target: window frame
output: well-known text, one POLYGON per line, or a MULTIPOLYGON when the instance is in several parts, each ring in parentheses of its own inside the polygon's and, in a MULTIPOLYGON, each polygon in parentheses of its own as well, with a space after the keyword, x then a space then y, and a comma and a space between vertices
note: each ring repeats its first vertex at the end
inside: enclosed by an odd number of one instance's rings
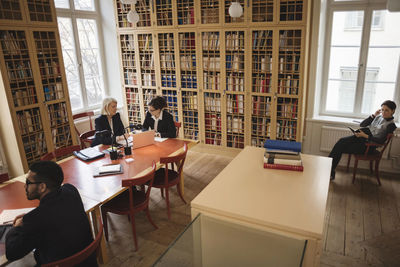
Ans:
MULTIPOLYGON (((326 32, 323 47, 324 50, 322 62, 321 79, 321 90, 319 110, 319 115, 324 116, 341 117, 359 119, 364 118, 370 114, 361 113, 368 58, 368 53, 370 36, 372 24, 372 18, 373 12, 378 10, 387 11, 386 2, 378 1, 380 2, 370 3, 366 1, 337 1, 331 0, 327 2, 326 15, 327 22, 324 28, 320 28, 326 32), (353 112, 326 111, 327 100, 329 69, 331 50, 331 43, 334 13, 340 11, 364 11, 364 17, 363 26, 361 29, 360 52, 358 66, 358 71, 355 98, 353 112)), ((393 99, 394 100, 398 99, 400 94, 400 61, 399 63, 397 73, 393 99)), ((399 112, 395 112, 395 121, 399 121, 399 112)), ((400 106, 400 102, 395 104, 400 106)))
POLYGON ((69 8, 56 8, 57 20, 59 17, 63 18, 67 18, 71 19, 72 28, 74 39, 75 50, 75 54, 78 66, 78 71, 80 82, 82 98, 82 108, 72 110, 74 114, 87 111, 89 110, 100 109, 102 104, 101 101, 97 104, 89 107, 88 103, 87 90, 85 80, 82 60, 81 49, 79 41, 79 37, 77 23, 77 19, 90 19, 94 20, 96 24, 99 49, 100 57, 100 63, 99 65, 101 69, 103 88, 103 97, 107 94, 106 89, 107 79, 105 71, 105 60, 103 56, 104 54, 104 42, 102 24, 102 16, 101 16, 99 0, 93 0, 94 6, 95 11, 81 10, 75 10, 74 0, 68 0, 69 4, 69 8))

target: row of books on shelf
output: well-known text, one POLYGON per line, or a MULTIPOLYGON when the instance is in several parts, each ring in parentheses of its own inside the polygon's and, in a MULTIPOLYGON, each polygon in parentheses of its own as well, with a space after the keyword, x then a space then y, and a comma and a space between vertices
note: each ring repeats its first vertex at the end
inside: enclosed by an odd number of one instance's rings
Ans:
POLYGON ((232 55, 226 55, 226 67, 227 71, 242 71, 244 70, 245 58, 243 54, 236 54, 232 55))
POLYGON ((181 75, 181 87, 184 88, 197 88, 197 78, 196 74, 192 75, 181 75))
POLYGON ((139 44, 139 48, 141 51, 144 50, 151 50, 153 49, 152 36, 151 34, 139 34, 138 37, 139 44))
POLYGON ((252 37, 253 43, 253 50, 257 50, 267 48, 272 49, 272 39, 273 31, 253 31, 252 37))
POLYGON ((213 90, 219 90, 220 88, 220 73, 211 74, 207 72, 203 72, 203 77, 204 89, 213 90))
POLYGON ((141 55, 141 68, 148 69, 154 69, 154 57, 153 53, 149 54, 146 53, 146 54, 141 55))
POLYGON ((231 116, 227 116, 227 132, 230 133, 244 134, 244 117, 231 116))
POLYGON ((192 55, 184 55, 180 56, 181 71, 182 70, 186 70, 188 71, 195 70, 196 66, 196 57, 193 53, 192 55))
POLYGON ((244 32, 239 33, 239 32, 235 33, 226 33, 225 39, 226 38, 225 43, 226 47, 225 45, 226 50, 235 50, 235 51, 244 49, 244 32))
POLYGON ((221 140, 222 138, 220 133, 211 133, 206 130, 206 134, 205 141, 206 144, 217 145, 221 145, 221 140))
POLYGON ((62 84, 61 82, 57 82, 59 83, 43 86, 44 96, 46 101, 57 100, 55 99, 60 99, 64 98, 64 93, 63 89, 62 84))
POLYGON ((160 33, 159 36, 159 46, 160 50, 173 50, 174 48, 174 37, 172 33, 160 33))
POLYGON ((219 37, 219 33, 207 32, 206 32, 202 34, 202 49, 205 50, 218 50, 220 46, 219 37))
POLYGON ((296 119, 297 117, 298 110, 297 99, 295 99, 294 102, 288 103, 280 103, 278 102, 277 112, 277 116, 280 117, 296 119))
POLYGON ((184 124, 189 125, 198 125, 198 112, 196 111, 184 110, 183 113, 183 120, 184 124))
POLYGON ((289 75, 285 77, 287 78, 281 78, 279 79, 278 88, 278 94, 286 94, 297 95, 298 93, 298 79, 293 79, 292 76, 289 75))
POLYGON ((178 25, 185 25, 194 24, 195 18, 194 12, 194 8, 192 7, 190 8, 188 7, 182 10, 178 10, 178 25))
POLYGON ((252 115, 259 116, 269 116, 270 114, 271 104, 271 100, 269 97, 257 96, 253 96, 252 98, 253 106, 252 115))
POLYGON ((229 147, 240 148, 244 148, 244 137, 240 136, 237 136, 233 135, 233 136, 228 134, 227 137, 227 146, 229 147))
POLYGON ((204 99, 205 107, 205 111, 217 112, 221 112, 221 100, 220 98, 216 98, 217 95, 213 94, 205 94, 204 99))
POLYGON ((60 66, 58 62, 53 60, 49 60, 43 61, 44 60, 39 60, 40 73, 42 76, 53 75, 60 75, 61 73, 60 66))
POLYGON ((252 80, 253 88, 253 92, 264 93, 270 93, 271 89, 270 84, 270 75, 263 75, 262 73, 262 75, 255 77, 254 76, 252 80))
POLYGON ((148 104, 156 94, 156 90, 154 89, 144 89, 143 91, 143 95, 144 105, 147 106, 148 104))
POLYGON ((210 130, 215 131, 221 131, 221 116, 218 114, 209 113, 205 113, 205 130, 208 131, 210 130))
POLYGON ((125 68, 124 73, 124 83, 127 85, 136 85, 138 84, 137 79, 137 73, 132 70, 126 70, 125 68))
POLYGON ((180 50, 193 50, 196 48, 195 39, 195 34, 193 33, 179 33, 179 36, 180 50))
POLYGON ((278 120, 277 125, 277 139, 290 140, 294 140, 296 139, 297 129, 297 123, 296 121, 288 120, 278 120))
POLYGON ((197 94, 192 94, 194 95, 188 94, 183 94, 182 97, 182 101, 183 109, 186 110, 190 109, 191 110, 197 110, 198 108, 198 99, 197 94))
POLYGON ((58 104, 48 105, 48 112, 50 125, 51 127, 55 127, 61 124, 64 124, 68 122, 68 117, 66 105, 65 103, 56 103, 58 104))
POLYGON ((279 45, 280 49, 287 49, 289 50, 300 49, 301 45, 301 30, 282 30, 281 32, 280 30, 279 45))
POLYGON ((301 143, 297 142, 293 142, 281 140, 275 140, 267 139, 264 144, 265 149, 263 163, 264 161, 264 168, 279 169, 299 171, 303 171, 303 165, 301 157, 301 143))
MULTIPOLYGON (((252 137, 251 140, 251 145, 257 147, 263 147, 265 138, 265 136, 260 137, 252 137)), ((266 136, 268 138, 270 138, 270 136, 266 136)))
POLYGON ((172 19, 172 13, 171 8, 167 8, 167 12, 166 10, 163 10, 159 7, 157 7, 157 25, 162 26, 169 26, 173 24, 172 19))
POLYGON ((153 73, 142 73, 142 85, 145 86, 156 86, 155 78, 155 74, 153 73))
POLYGON ((25 136, 22 137, 22 141, 24 146, 24 150, 26 155, 26 157, 29 162, 33 162, 36 159, 41 158, 39 157, 47 152, 47 145, 45 139, 43 130, 42 132, 38 132, 25 136))
POLYGON ((121 42, 121 46, 123 50, 127 50, 134 51, 135 49, 134 37, 133 34, 128 34, 124 35, 120 35, 121 42))
POLYGON ((254 55, 252 56, 253 64, 253 72, 270 72, 272 69, 272 57, 268 55, 254 55))
POLYGON ((22 89, 14 90, 12 90, 12 94, 14 102, 14 106, 16 107, 28 105, 37 103, 37 99, 36 92, 34 86, 29 86, 22 89))
POLYGON ((227 95, 227 112, 230 113, 235 113, 244 114, 244 95, 227 95))
POLYGON ((203 56, 203 69, 206 71, 220 71, 220 57, 209 57, 205 56, 204 58, 203 56))
POLYGON ((20 131, 22 135, 23 135, 35 132, 42 130, 42 126, 39 109, 31 109, 33 110, 18 111, 16 115, 17 115, 17 119, 20 131))
POLYGON ((281 55, 279 58, 279 72, 282 73, 299 72, 299 68, 300 64, 299 65, 300 57, 301 56, 294 56, 296 57, 290 56, 282 57, 281 55))
POLYGON ((184 128, 184 138, 186 138, 194 140, 198 140, 199 138, 199 131, 196 129, 190 129, 184 128))
POLYGON ((174 75, 162 75, 161 78, 161 86, 164 87, 176 87, 176 76, 174 75))
POLYGON ((123 67, 128 68, 135 68, 135 54, 133 53, 123 53, 122 56, 122 63, 123 67))
POLYGON ((59 147, 71 145, 72 143, 70 132, 70 127, 67 125, 63 126, 57 127, 56 128, 52 128, 52 131, 53 143, 56 148, 60 148, 59 147))
POLYGON ((164 69, 168 69, 175 68, 175 58, 174 54, 170 53, 164 53, 160 55, 160 60, 161 68, 164 69))
POLYGON ((0 35, 2 49, 4 54, 20 54, 22 49, 23 50, 27 50, 25 33, 24 32, 8 31, 1 31, 1 37, 0 35))
POLYGON ((6 65, 8 73, 8 76, 10 80, 31 78, 32 74, 30 62, 29 60, 21 60, 17 61, 6 61, 6 65))
POLYGON ((243 75, 238 75, 235 73, 229 73, 229 75, 227 75, 226 82, 226 90, 229 91, 238 91, 243 92, 244 90, 244 80, 243 75))
POLYGON ((270 119, 268 118, 258 118, 252 117, 252 135, 254 136, 265 137, 265 136, 269 137, 271 133, 271 126, 270 119))

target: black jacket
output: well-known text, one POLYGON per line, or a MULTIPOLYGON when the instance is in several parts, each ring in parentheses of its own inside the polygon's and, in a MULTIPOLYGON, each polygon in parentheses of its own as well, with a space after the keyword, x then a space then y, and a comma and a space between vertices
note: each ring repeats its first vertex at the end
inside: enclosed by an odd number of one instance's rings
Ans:
MULTIPOLYGON (((162 120, 159 120, 157 130, 163 138, 175 138, 176 136, 176 130, 172 115, 167 111, 163 110, 162 120)), ((148 128, 154 129, 154 124, 155 122, 152 116, 149 112, 146 112, 146 117, 143 124, 143 129, 148 130, 148 128)))
MULTIPOLYGON (((85 212, 81 198, 77 190, 73 185, 65 184, 58 190, 49 193, 42 198, 38 207, 23 216, 23 226, 11 228, 6 237, 6 258, 11 261, 22 258, 34 249, 36 249, 34 255, 38 265, 48 263, 68 257, 82 250, 90 244, 93 240, 88 219, 85 212)), ((97 262, 94 254, 78 266, 97 266, 97 262)))
MULTIPOLYGON (((112 117, 113 127, 113 132, 115 136, 120 136, 124 134, 124 126, 121 120, 120 115, 121 114, 117 113, 112 117)), ((111 131, 111 128, 106 115, 100 115, 99 117, 95 119, 95 128, 96 132, 104 130, 108 130, 111 131)), ((109 145, 112 143, 112 139, 110 134, 108 135, 100 135, 96 134, 91 146, 95 146, 101 144, 109 145)))

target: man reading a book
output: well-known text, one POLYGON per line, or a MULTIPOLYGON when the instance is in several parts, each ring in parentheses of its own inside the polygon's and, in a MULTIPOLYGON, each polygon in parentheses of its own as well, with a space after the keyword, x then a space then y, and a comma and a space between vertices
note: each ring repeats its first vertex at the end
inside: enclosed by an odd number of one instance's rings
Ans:
POLYGON ((392 100, 387 100, 382 103, 381 108, 360 123, 361 128, 354 132, 353 136, 344 137, 338 140, 329 155, 332 159, 333 157, 331 173, 331 180, 335 179, 335 170, 340 160, 343 153, 358 154, 363 154, 366 149, 365 142, 372 142, 381 144, 385 142, 388 134, 393 133, 396 128, 393 115, 395 113, 396 105, 392 100))
MULTIPOLYGON (((22 258, 30 252, 35 249, 34 256, 38 266, 68 257, 82 250, 90 244, 93 240, 88 219, 85 212, 81 198, 77 190, 73 185, 67 184, 61 185, 63 181, 63 172, 61 168, 57 163, 50 161, 39 161, 31 165, 26 180, 25 189, 28 200, 39 199, 40 202, 39 206, 26 214, 20 215, 15 218, 13 224, 13 228, 7 233, 6 240, 6 256, 8 260, 13 261, 22 258)), ((97 266, 96 255, 94 254, 77 266, 97 266)))

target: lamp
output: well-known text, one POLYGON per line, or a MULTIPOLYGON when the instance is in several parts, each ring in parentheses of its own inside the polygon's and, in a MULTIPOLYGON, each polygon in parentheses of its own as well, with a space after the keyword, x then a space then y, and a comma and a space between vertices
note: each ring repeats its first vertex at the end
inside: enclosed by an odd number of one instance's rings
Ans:
POLYGON ((120 0, 122 4, 130 4, 135 5, 137 2, 137 0, 120 0))
POLYGON ((136 10, 135 9, 131 9, 128 13, 127 15, 127 19, 130 23, 134 23, 136 24, 139 20, 139 16, 136 10))
POLYGON ((243 8, 240 4, 239 2, 232 2, 229 8, 229 15, 234 18, 238 18, 242 16, 243 12, 243 8))

